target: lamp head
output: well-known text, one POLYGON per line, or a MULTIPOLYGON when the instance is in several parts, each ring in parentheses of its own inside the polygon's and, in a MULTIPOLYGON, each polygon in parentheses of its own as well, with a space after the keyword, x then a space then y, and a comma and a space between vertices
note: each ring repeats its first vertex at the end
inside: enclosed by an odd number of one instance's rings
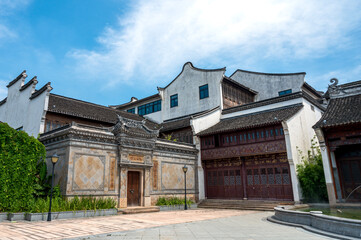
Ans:
POLYGON ((184 173, 186 173, 188 169, 188 168, 185 164, 182 168, 184 173))
POLYGON ((51 162, 54 164, 56 164, 59 159, 59 156, 56 154, 54 154, 51 158, 51 162))

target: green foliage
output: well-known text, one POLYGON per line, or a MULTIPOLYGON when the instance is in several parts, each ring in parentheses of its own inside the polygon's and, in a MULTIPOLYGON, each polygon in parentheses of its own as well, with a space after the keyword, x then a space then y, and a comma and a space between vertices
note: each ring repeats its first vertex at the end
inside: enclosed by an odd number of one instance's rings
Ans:
POLYGON ((18 212, 28 210, 31 204, 34 200, 34 195, 39 194, 41 192, 36 179, 44 178, 44 171, 42 166, 45 158, 45 146, 35 138, 30 136, 23 131, 17 131, 5 123, 0 123, 0 211, 18 212), (41 175, 37 176, 38 170, 41 170, 41 175))
POLYGON ((163 134, 164 139, 171 141, 172 141, 176 142, 177 140, 175 137, 174 139, 172 134, 163 134))
MULTIPOLYGON (((58 196, 54 196, 52 200, 52 212, 67 211, 91 210, 107 209, 116 208, 116 201, 111 198, 101 198, 97 199, 93 197, 86 197, 80 198, 77 196, 69 200, 65 200, 64 198, 58 196)), ((39 213, 48 212, 49 208, 49 197, 45 198, 39 198, 31 202, 31 207, 28 212, 35 213, 39 213)))
MULTIPOLYGON (((159 197, 156 204, 158 206, 169 206, 180 205, 184 205, 184 199, 183 199, 176 197, 169 197, 167 198, 163 197, 159 197)), ((187 199, 187 205, 189 205, 194 203, 191 199, 187 199)))
POLYGON ((324 202, 328 201, 327 191, 326 186, 323 168, 322 159, 321 153, 319 148, 316 144, 315 138, 311 140, 311 150, 308 151, 307 156, 303 155, 303 154, 299 149, 299 153, 302 158, 302 163, 297 165, 297 172, 305 203, 306 202, 324 202))

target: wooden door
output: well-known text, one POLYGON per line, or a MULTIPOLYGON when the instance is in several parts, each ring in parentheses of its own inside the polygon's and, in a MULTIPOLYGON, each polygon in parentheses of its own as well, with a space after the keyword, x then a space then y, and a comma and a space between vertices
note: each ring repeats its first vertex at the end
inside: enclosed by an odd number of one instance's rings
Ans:
POLYGON ((139 206, 140 204, 140 173, 135 171, 128 171, 128 175, 127 192, 127 203, 128 207, 135 206, 139 206))

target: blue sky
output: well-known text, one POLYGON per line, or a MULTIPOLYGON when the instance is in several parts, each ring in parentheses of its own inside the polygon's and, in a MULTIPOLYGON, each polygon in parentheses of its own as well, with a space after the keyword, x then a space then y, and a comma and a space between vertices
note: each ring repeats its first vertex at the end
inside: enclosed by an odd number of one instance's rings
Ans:
POLYGON ((156 93, 156 86, 163 87, 175 78, 181 70, 184 63, 190 61, 197 67, 206 69, 227 67, 226 75, 230 76, 236 69, 274 73, 285 72, 307 72, 306 81, 319 90, 325 90, 331 77, 336 77, 343 83, 361 79, 361 0, 332 1, 297 0, 291 1, 265 0, 253 1, 225 0, 186 0, 176 1, 157 0, 151 1, 81 0, 46 0, 0 0, 0 100, 7 96, 6 84, 26 68, 29 80, 36 75, 39 81, 38 88, 50 81, 53 87, 53 93, 106 105, 120 104, 129 101, 132 96, 140 98, 156 93))

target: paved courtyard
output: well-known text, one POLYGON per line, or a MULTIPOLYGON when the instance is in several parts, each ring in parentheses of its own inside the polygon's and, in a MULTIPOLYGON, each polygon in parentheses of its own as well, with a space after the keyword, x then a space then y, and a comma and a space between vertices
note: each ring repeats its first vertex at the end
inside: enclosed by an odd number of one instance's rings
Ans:
POLYGON ((265 218, 274 213, 268 212, 242 211, 236 210, 228 210, 194 209, 196 210, 166 212, 150 213, 130 215, 123 215, 82 219, 64 220, 60 220, 49 222, 29 222, 25 221, 13 222, 4 222, 0 223, 0 239, 91 239, 96 240, 105 239, 109 240, 114 239, 226 239, 309 239, 313 240, 320 239, 330 239, 325 237, 296 228, 274 224, 266 221, 265 218))

